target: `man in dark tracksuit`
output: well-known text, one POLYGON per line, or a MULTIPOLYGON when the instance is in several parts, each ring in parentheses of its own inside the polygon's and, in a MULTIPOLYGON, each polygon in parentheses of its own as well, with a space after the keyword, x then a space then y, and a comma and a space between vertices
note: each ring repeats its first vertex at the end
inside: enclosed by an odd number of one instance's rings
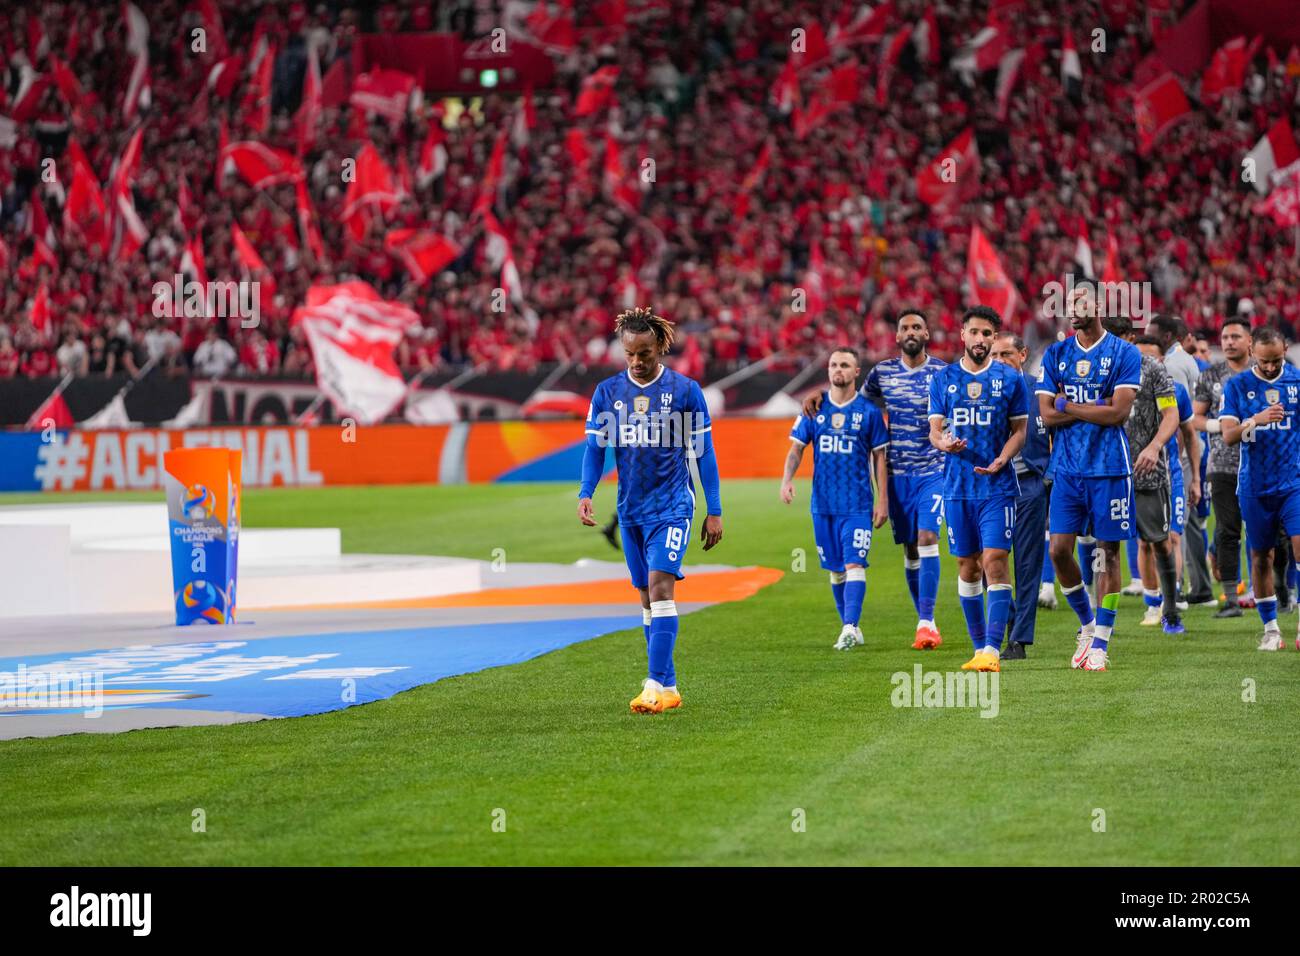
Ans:
MULTIPOLYGON (((1044 481, 1050 455, 1049 432, 1035 406, 1031 405, 1031 412, 1027 426, 1025 446, 1013 461, 1020 487, 1020 495, 1017 500, 1013 542, 1013 559, 1015 590, 1009 642, 1001 654, 1001 660, 1025 659, 1026 647, 1034 642, 1038 592, 1045 553, 1049 484, 1044 481)), ((1023 338, 1006 332, 995 340, 992 358, 1019 369, 1032 395, 1036 382, 1024 368, 1028 355, 1023 338)))

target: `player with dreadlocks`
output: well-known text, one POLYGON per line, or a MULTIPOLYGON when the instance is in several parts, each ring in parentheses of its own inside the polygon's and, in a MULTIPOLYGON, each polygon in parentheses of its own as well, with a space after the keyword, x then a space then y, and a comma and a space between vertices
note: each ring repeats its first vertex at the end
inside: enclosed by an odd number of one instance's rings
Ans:
POLYGON ((612 448, 617 475, 617 518, 622 529, 623 549, 634 587, 640 591, 648 659, 648 677, 630 707, 634 713, 655 714, 682 704, 672 659, 679 624, 674 598, 697 504, 689 461, 695 459, 708 508, 701 535, 706 552, 722 539, 719 477, 707 406, 699 384, 660 363, 674 341, 674 325, 648 308, 634 308, 619 314, 614 328, 624 349, 628 370, 601 382, 595 390, 586 421, 586 440, 577 513, 584 526, 597 526, 591 498, 604 471, 606 448, 612 448))

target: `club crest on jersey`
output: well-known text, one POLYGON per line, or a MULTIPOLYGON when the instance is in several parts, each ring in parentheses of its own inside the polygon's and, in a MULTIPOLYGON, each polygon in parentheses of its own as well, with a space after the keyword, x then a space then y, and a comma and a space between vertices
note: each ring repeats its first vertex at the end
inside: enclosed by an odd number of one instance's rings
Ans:
POLYGON ((1086 359, 1081 359, 1076 362, 1075 369, 1075 374, 1079 377, 1086 377, 1089 373, 1091 369, 1091 362, 1086 359))
POLYGON ((1280 399, 1280 392, 1276 389, 1267 389, 1265 392, 1265 400, 1271 405, 1279 403, 1280 399))
POLYGON ((661 407, 666 408, 672 404, 673 396, 671 392, 663 392, 660 397, 661 401, 661 407))
POLYGON ((633 405, 634 413, 643 414, 647 412, 649 407, 649 397, 643 395, 634 397, 633 405))
POLYGON ((833 428, 838 429, 842 428, 846 420, 846 416, 841 413, 836 413, 831 416, 831 424, 833 428))
POLYGON ((990 383, 991 390, 994 396, 998 398, 1001 394, 1003 385, 1003 380, 999 378, 993 378, 990 383))
POLYGON ((973 400, 979 399, 982 394, 982 383, 975 381, 967 382, 966 388, 966 392, 969 398, 973 400))

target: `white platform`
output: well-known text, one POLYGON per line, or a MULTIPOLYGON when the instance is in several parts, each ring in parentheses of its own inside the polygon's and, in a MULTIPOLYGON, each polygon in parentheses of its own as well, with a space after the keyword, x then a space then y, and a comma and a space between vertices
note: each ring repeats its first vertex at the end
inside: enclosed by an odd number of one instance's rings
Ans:
MULTIPOLYGON (((172 615, 173 597, 166 505, 144 503, 0 507, 0 620, 27 616, 132 612, 172 615)), ((484 563, 465 559, 399 555, 342 554, 339 528, 275 529, 242 528, 240 532, 239 601, 240 610, 421 598, 476 591, 484 587, 484 563)))

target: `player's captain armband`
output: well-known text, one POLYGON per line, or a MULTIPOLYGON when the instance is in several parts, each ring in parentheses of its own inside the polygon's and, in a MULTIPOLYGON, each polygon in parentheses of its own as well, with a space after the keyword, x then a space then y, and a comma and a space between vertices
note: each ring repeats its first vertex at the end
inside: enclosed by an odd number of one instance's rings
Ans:
POLYGON ((1177 406, 1176 396, 1172 395, 1166 396, 1157 396, 1157 407, 1161 410, 1177 406))

